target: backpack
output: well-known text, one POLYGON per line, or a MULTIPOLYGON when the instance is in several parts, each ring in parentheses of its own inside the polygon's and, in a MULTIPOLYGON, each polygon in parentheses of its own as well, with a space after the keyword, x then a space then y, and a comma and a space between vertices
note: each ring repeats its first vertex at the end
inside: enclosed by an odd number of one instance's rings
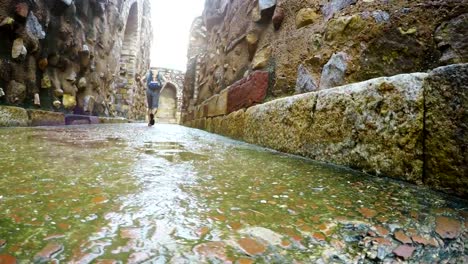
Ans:
POLYGON ((158 81, 154 81, 151 79, 148 84, 149 89, 154 90, 158 90, 162 88, 159 72, 158 72, 156 80, 158 81))

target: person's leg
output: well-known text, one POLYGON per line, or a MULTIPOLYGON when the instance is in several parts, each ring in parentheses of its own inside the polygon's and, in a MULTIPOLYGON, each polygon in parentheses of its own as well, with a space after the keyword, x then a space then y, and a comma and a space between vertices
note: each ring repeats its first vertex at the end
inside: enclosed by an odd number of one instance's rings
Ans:
POLYGON ((148 126, 151 126, 151 115, 153 111, 152 104, 153 106, 153 96, 151 92, 147 89, 146 93, 148 106, 147 111, 146 117, 146 121, 148 124, 148 126))
POLYGON ((147 108, 147 111, 145 116, 146 116, 145 118, 147 123, 149 124, 151 119, 152 110, 151 108, 147 108))
POLYGON ((156 115, 158 111, 159 105, 159 91, 154 91, 152 94, 152 112, 154 120, 156 119, 156 115))

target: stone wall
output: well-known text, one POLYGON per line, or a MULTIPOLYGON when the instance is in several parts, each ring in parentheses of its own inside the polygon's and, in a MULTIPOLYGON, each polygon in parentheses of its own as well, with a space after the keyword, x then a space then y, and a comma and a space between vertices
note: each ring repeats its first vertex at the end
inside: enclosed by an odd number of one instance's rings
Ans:
POLYGON ((191 121, 184 122, 189 126, 205 130, 285 152, 308 157, 317 160, 347 166, 373 174, 388 176, 418 184, 424 184, 443 191, 468 198, 468 125, 468 64, 459 64, 438 68, 428 73, 417 73, 378 78, 325 90, 306 93, 279 99, 247 108, 233 108, 229 114, 229 97, 221 95, 201 107, 191 121))
POLYGON ((184 72, 172 69, 162 68, 151 68, 154 70, 158 70, 163 76, 166 81, 161 91, 160 97, 159 110, 157 116, 159 123, 179 123, 180 121, 182 102, 182 97, 184 81, 184 72))
POLYGON ((192 28, 191 43, 184 94, 183 115, 188 115, 188 120, 206 100, 231 86, 242 78, 246 78, 258 69, 269 73, 269 81, 264 102, 280 97, 323 89, 384 76, 390 76, 403 73, 422 72, 444 65, 468 62, 468 2, 459 0, 439 1, 417 0, 413 1, 399 0, 387 1, 373 0, 206 0, 203 16, 195 21, 192 28))
POLYGON ((144 87, 140 85, 139 79, 149 66, 149 50, 152 34, 149 0, 86 0, 78 1, 58 0, 54 1, 44 0, 33 1, 19 0, 0 0, 0 81, 0 104, 79 114, 110 116, 122 116, 130 118, 138 118, 145 113, 145 100, 144 87))
POLYGON ((182 124, 210 131, 282 151, 354 168, 378 175, 385 175, 415 183, 428 185, 434 188, 467 197, 468 193, 466 106, 467 87, 466 66, 461 64, 468 62, 468 2, 457 0, 440 1, 406 0, 206 0, 202 17, 195 20, 192 29, 183 99, 182 124), (435 68, 452 64, 457 65, 430 71, 435 68))

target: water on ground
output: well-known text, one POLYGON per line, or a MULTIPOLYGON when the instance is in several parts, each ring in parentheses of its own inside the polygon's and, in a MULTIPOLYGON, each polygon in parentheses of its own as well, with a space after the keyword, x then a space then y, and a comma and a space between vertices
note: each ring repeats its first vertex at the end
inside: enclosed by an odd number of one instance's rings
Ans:
POLYGON ((173 125, 157 125, 150 129, 143 124, 0 129, 0 263, 100 263, 366 263, 398 261, 463 263, 468 260, 468 204, 464 201, 405 183, 370 176, 349 170, 275 152, 197 130, 173 125))

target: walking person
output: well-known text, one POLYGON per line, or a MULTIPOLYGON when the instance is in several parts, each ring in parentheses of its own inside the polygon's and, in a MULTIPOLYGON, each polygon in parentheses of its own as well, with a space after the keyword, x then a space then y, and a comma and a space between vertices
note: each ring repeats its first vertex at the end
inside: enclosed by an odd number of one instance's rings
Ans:
POLYGON ((155 123, 155 117, 157 113, 159 105, 159 99, 161 91, 163 85, 164 77, 160 74, 159 70, 154 70, 154 71, 150 69, 148 73, 146 78, 147 84, 147 88, 146 92, 147 98, 148 108, 147 112, 148 126, 153 126, 155 123))

